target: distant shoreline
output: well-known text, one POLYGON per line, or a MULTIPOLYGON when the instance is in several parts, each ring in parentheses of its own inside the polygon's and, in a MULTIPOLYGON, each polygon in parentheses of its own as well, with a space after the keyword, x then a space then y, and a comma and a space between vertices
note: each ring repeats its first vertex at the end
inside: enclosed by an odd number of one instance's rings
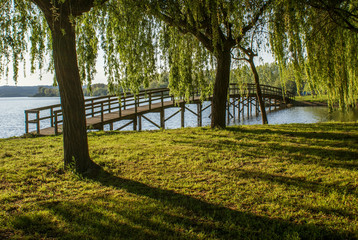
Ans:
POLYGON ((42 85, 38 86, 0 86, 0 97, 30 97, 34 95, 38 92, 39 87, 53 87, 51 86, 47 86, 42 85))
MULTIPOLYGON (((58 87, 56 87, 48 85, 39 85, 37 86, 0 86, 0 98, 17 97, 59 97, 59 94, 58 87)), ((83 92, 85 96, 101 96, 108 95, 108 88, 106 84, 93 84, 92 87, 92 92, 90 93, 86 87, 85 85, 83 88, 83 92)))

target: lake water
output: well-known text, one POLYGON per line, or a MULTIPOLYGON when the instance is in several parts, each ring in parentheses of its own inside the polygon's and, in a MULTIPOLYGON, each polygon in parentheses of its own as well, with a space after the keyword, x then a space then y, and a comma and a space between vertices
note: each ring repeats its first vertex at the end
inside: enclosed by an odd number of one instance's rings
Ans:
MULTIPOLYGON (((24 110, 61 103, 59 98, 48 98, 22 97, 20 98, 0 98, 0 138, 6 138, 16 136, 22 136, 25 132, 25 122, 24 110)), ((269 124, 307 123, 312 123, 332 121, 358 121, 358 111, 354 111, 347 113, 342 113, 337 111, 332 113, 328 113, 328 108, 324 107, 295 107, 276 111, 268 112, 268 118, 269 124)), ((229 125, 242 125, 261 124, 261 120, 260 116, 254 116, 248 119, 231 120, 229 125)), ((197 120, 196 116, 188 111, 185 111, 185 127, 193 127, 197 126, 197 120)), ((180 128, 180 114, 178 114, 165 123, 166 128, 180 128)), ((203 112, 203 126, 210 125, 210 108, 203 112)), ((159 125, 159 113, 150 113, 145 115, 159 125)), ((142 126, 143 130, 158 129, 147 121, 143 119, 142 126)), ((178 108, 165 109, 166 118, 170 116, 178 110, 178 108)), ((126 121, 122 121, 114 125, 115 130, 126 123, 126 121)), ((189 105, 188 107, 196 113, 196 105, 189 105)), ((131 130, 133 126, 129 126, 122 130, 131 130)), ((30 131, 35 130, 34 126, 30 126, 30 131)), ((204 103, 203 107, 207 106, 208 103, 204 103)))

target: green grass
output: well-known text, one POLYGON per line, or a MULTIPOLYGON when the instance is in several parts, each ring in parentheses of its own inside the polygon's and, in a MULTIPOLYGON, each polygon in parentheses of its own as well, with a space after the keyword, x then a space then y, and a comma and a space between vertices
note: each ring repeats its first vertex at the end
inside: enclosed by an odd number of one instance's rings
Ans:
POLYGON ((150 132, 101 132, 89 134, 90 153, 94 161, 104 170, 96 177, 86 178, 62 170, 62 137, 18 138, 0 140, 0 239, 216 239, 358 239, 358 123, 328 123, 308 125, 301 124, 231 127, 226 130, 213 130, 206 128, 191 128, 150 132))
POLYGON ((300 101, 315 102, 327 103, 328 101, 328 95, 307 95, 305 96, 296 96, 295 99, 296 101, 300 101))

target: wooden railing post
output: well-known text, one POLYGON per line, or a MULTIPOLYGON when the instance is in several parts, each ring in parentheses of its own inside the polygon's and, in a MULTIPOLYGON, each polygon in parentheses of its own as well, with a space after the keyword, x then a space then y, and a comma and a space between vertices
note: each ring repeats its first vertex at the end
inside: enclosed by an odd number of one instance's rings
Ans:
POLYGON ((117 104, 119 104, 119 117, 123 116, 122 115, 122 102, 121 101, 117 104))
POLYGON ((197 113, 198 113, 197 117, 198 127, 202 127, 202 104, 200 101, 197 105, 197 113))
POLYGON ((51 106, 50 113, 51 126, 52 128, 54 123, 53 118, 53 109, 51 106))
POLYGON ((108 108, 110 114, 111 112, 111 100, 109 95, 108 97, 108 108))
POLYGON ((165 92, 161 91, 161 107, 165 106, 164 105, 164 93, 165 92))
POLYGON ((28 118, 28 113, 29 112, 25 111, 25 133, 28 133, 29 132, 29 128, 27 127, 29 127, 28 118))
POLYGON ((101 123, 103 124, 104 119, 104 115, 103 102, 101 102, 101 123))
POLYGON ((184 128, 185 124, 185 103, 183 102, 180 107, 181 107, 181 127, 184 128))
POLYGON ((58 135, 58 111, 55 111, 54 128, 55 126, 55 135, 58 135))
POLYGON ((136 116, 137 114, 137 109, 138 105, 137 107, 138 102, 138 98, 136 95, 134 98, 135 112, 136 116))
POLYGON ((138 130, 141 131, 142 129, 142 115, 138 115, 138 130))
POLYGON ((133 131, 136 131, 137 129, 137 116, 134 116, 133 121, 133 131))
POLYGON ((152 103, 152 99, 151 92, 149 92, 149 110, 153 109, 152 108, 152 105, 151 107, 152 103))
POLYGON ((94 117, 94 102, 95 101, 91 100, 91 105, 92 117, 94 117))
POLYGON ((165 110, 163 107, 160 111, 160 127, 163 129, 165 129, 165 110))
POLYGON ((40 113, 38 110, 36 113, 36 120, 37 130, 37 134, 40 134, 40 113))

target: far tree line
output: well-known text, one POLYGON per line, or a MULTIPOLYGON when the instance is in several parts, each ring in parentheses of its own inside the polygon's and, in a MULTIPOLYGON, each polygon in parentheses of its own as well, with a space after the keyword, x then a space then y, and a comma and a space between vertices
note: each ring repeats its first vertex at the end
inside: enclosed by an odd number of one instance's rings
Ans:
MULTIPOLYGON (((83 92, 84 96, 104 96, 108 95, 108 86, 105 84, 94 84, 90 87, 92 88, 84 87, 83 88, 83 92)), ((39 87, 38 88, 38 92, 32 97, 60 97, 60 93, 58 88, 56 87, 49 87, 41 86, 39 87)))

